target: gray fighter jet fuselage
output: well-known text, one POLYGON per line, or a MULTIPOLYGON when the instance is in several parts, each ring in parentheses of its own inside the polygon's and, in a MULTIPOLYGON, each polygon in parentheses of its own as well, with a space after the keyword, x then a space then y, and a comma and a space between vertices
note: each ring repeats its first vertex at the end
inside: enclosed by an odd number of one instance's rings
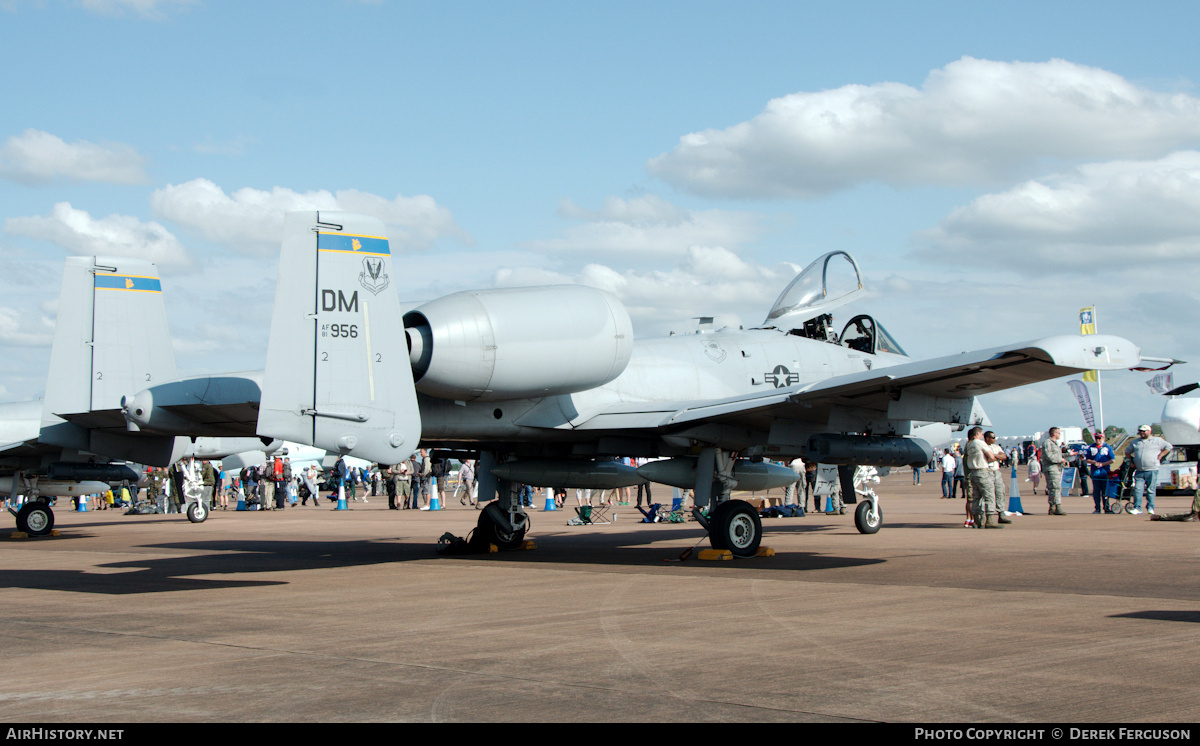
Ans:
MULTIPOLYGON (((767 329, 738 329, 638 340, 622 373, 611 382, 579 392, 540 398, 458 401, 418 393, 424 445, 445 446, 458 442, 498 446, 520 442, 543 443, 553 450, 578 449, 577 443, 595 443, 598 430, 626 430, 634 420, 661 425, 667 403, 714 402, 761 394, 837 376, 877 369, 907 361, 903 355, 851 350, 832 343, 767 329)), ((659 456, 666 449, 658 435, 624 433, 621 446, 607 449, 609 455, 659 456)), ((771 424, 768 417, 760 424, 766 431, 730 432, 723 439, 736 450, 764 444, 771 424)), ((594 450, 590 455, 604 455, 603 451, 594 450)))
MULTIPOLYGON (((918 427, 939 424, 942 428, 987 422, 975 396, 1084 370, 1129 368, 1149 359, 1130 341, 1110 336, 1064 336, 916 362, 868 315, 855 316, 838 333, 828 312, 862 294, 863 284, 856 262, 845 252, 830 252, 811 263, 781 294, 761 327, 634 341, 630 319, 620 301, 604 291, 576 285, 460 292, 403 310, 390 286, 396 271, 382 224, 365 216, 325 212, 288 214, 256 433, 387 464, 400 462, 421 445, 479 455, 480 500, 493 503, 481 514, 479 534, 504 547, 521 541, 527 521, 513 495, 514 483, 566 487, 626 486, 645 479, 692 487, 700 518, 715 545, 745 555, 757 550, 762 525, 746 503, 730 499, 731 489, 759 489, 795 480, 789 469, 747 461, 745 455, 801 456, 852 471, 855 465, 925 464, 932 454, 928 443, 914 436, 918 427), (612 456, 668 456, 637 470, 612 466, 612 456)), ((872 533, 879 526, 879 511, 873 498, 859 508, 859 529, 872 533)))

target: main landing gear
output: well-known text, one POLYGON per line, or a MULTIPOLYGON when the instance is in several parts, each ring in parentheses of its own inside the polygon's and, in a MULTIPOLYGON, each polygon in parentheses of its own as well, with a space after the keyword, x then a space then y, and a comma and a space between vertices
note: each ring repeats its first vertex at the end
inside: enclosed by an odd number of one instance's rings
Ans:
POLYGON ((736 556, 747 557, 753 556, 758 552, 762 537, 762 525, 758 512, 747 502, 740 500, 729 500, 715 506, 708 520, 710 544, 715 549, 727 549, 736 556))
POLYGON ((529 524, 528 516, 517 505, 517 512, 500 508, 499 501, 492 501, 480 513, 472 543, 478 541, 482 545, 493 544, 501 550, 513 550, 521 548, 524 544, 525 535, 529 524))
POLYGON ((697 461, 694 495, 695 506, 693 514, 709 534, 709 542, 713 549, 728 550, 736 557, 752 557, 758 553, 762 539, 762 523, 757 511, 746 501, 730 499, 731 490, 737 483, 732 474, 734 463, 734 453, 717 448, 705 448, 701 452, 697 461), (700 509, 709 505, 713 505, 707 518, 700 513, 700 509))
POLYGON ((16 522, 17 530, 26 533, 31 536, 42 536, 50 534, 54 525, 54 516, 53 511, 48 504, 38 499, 34 499, 24 504, 16 513, 16 522))
POLYGON ((497 454, 485 451, 480 454, 476 475, 478 487, 476 507, 480 512, 475 529, 469 542, 476 551, 487 551, 491 544, 502 550, 513 550, 522 548, 525 543, 525 536, 530 524, 529 518, 520 503, 518 486, 506 480, 497 479, 491 471, 497 462, 497 454))
POLYGON ((45 536, 52 532, 54 525, 54 513, 46 499, 38 494, 37 475, 26 478, 19 469, 13 476, 13 495, 3 503, 15 517, 17 531, 33 536, 45 536), (14 508, 19 492, 25 495, 24 503, 18 508, 14 508))
MULTIPOLYGON (((730 498, 731 490, 737 484, 732 475, 734 459, 732 453, 715 448, 703 449, 697 462, 695 494, 696 508, 694 515, 709 534, 709 542, 714 549, 728 550, 736 557, 753 557, 759 552, 763 534, 762 524, 757 510, 745 501, 730 498), (706 517, 699 509, 708 505, 713 506, 706 517)), ((882 513, 877 496, 870 485, 880 480, 874 467, 847 465, 838 468, 844 501, 850 504, 858 503, 855 513, 855 526, 862 534, 875 534, 882 526, 882 513)))

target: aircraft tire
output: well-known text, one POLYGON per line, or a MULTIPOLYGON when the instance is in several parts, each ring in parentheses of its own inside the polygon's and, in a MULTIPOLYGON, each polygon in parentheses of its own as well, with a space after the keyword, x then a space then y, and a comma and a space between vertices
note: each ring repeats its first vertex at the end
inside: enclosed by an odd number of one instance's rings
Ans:
POLYGON ((54 516, 53 511, 47 503, 40 501, 28 502, 20 508, 16 516, 17 530, 33 536, 42 536, 47 535, 52 531, 54 524, 54 516))
POLYGON ((872 504, 870 500, 865 500, 858 505, 855 511, 855 524, 860 533, 867 534, 873 534, 878 532, 882 524, 882 509, 878 508, 873 514, 871 508, 872 504))
POLYGON ((493 544, 502 550, 513 550, 518 549, 523 545, 527 527, 519 529, 509 534, 503 533, 487 508, 480 512, 474 536, 472 538, 472 544, 478 543, 481 548, 485 548, 489 544, 493 544))
POLYGON ((207 519, 209 512, 208 507, 202 502, 195 502, 188 505, 187 512, 188 520, 194 523, 202 523, 207 519))
POLYGON ((709 519, 709 537, 711 546, 715 549, 728 549, 734 556, 751 557, 758 552, 762 537, 762 523, 757 511, 747 502, 740 500, 730 500, 717 506, 709 519))

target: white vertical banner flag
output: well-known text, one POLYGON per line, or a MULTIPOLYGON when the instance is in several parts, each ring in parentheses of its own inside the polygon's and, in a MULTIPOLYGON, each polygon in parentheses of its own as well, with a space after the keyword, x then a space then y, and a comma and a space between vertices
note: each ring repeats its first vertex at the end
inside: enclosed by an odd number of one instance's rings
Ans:
POLYGON ((1096 432, 1095 422, 1089 393, 1085 384, 1079 380, 1071 380, 1067 383, 1074 393, 1080 406, 1083 417, 1089 429, 1094 433, 1096 432))

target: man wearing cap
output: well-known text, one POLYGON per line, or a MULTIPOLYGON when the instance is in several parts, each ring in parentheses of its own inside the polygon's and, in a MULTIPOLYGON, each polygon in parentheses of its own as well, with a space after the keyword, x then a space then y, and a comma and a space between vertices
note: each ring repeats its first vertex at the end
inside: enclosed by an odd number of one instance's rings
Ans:
POLYGON ((1094 436, 1094 444, 1085 449, 1084 456, 1089 469, 1093 484, 1093 495, 1095 507, 1094 514, 1112 512, 1109 501, 1109 472, 1115 457, 1112 447, 1105 442, 1107 436, 1102 432, 1096 432, 1094 436))
POLYGON ((1158 480, 1158 468, 1163 458, 1172 450, 1173 446, 1163 439, 1152 435, 1151 426, 1143 425, 1138 428, 1138 438, 1132 441, 1125 451, 1126 456, 1134 459, 1133 507, 1128 513, 1141 514, 1140 506, 1143 490, 1146 494, 1147 513, 1154 515, 1154 502, 1158 480))
POLYGON ((1065 460, 1061 441, 1061 429, 1053 426, 1048 432, 1048 438, 1039 443, 1042 471, 1047 480, 1046 489, 1050 515, 1066 515, 1061 506, 1062 474, 1065 460))
POLYGON ((989 469, 989 464, 997 459, 989 446, 985 443, 982 427, 974 427, 968 433, 968 439, 964 455, 964 460, 970 486, 970 508, 976 528, 1001 528, 996 515, 995 482, 989 469))

